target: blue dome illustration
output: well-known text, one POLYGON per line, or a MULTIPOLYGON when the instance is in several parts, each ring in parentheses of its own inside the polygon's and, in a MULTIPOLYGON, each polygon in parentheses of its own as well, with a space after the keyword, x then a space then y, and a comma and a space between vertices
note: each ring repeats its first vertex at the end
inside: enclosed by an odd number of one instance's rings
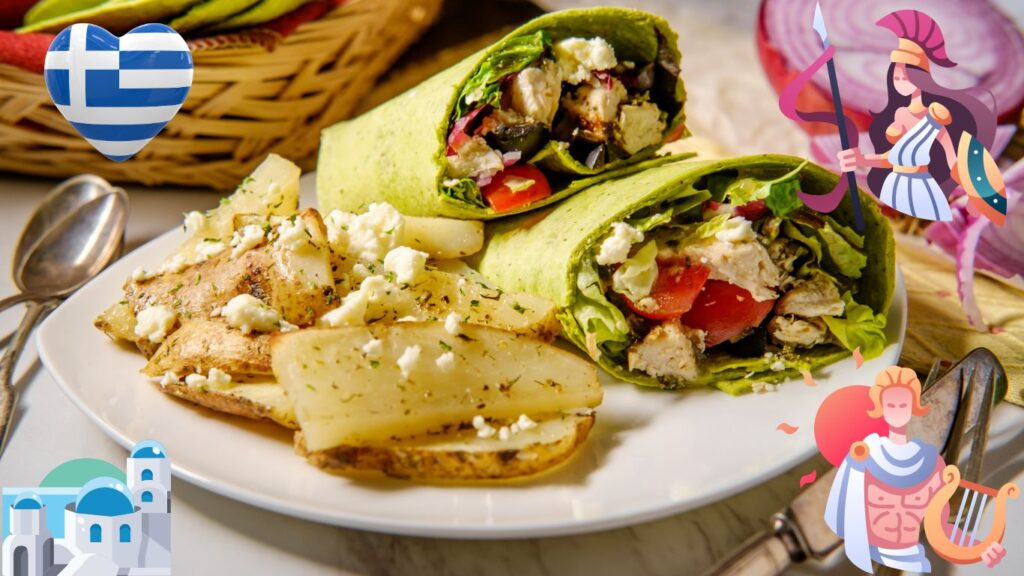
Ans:
POLYGON ((131 458, 166 458, 166 453, 163 445, 158 442, 151 440, 144 440, 135 445, 131 454, 131 458))
POLYGON ((103 516, 115 516, 132 513, 135 508, 132 498, 125 485, 118 480, 110 477, 99 477, 88 482, 80 491, 76 500, 75 509, 76 513, 103 516))
POLYGON ((18 496, 13 505, 13 508, 19 510, 28 510, 33 509, 37 510, 42 508, 43 504, 38 495, 32 492, 23 492, 18 496))

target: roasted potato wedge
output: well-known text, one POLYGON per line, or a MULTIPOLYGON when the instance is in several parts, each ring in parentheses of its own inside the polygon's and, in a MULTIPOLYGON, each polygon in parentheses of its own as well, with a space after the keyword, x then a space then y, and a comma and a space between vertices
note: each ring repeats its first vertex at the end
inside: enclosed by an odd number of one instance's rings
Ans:
POLYGON ((404 216, 404 231, 399 244, 427 253, 433 258, 443 259, 460 258, 475 254, 482 248, 484 239, 484 222, 445 218, 404 216))
POLYGON ((274 335, 272 342, 272 366, 275 377, 285 389, 292 402, 309 450, 315 451, 345 445, 378 444, 387 440, 441 431, 447 426, 471 421, 475 415, 499 419, 516 418, 523 414, 535 419, 572 410, 597 407, 603 396, 594 365, 581 357, 539 340, 486 327, 465 325, 458 337, 447 332, 441 322, 405 322, 329 329, 313 329, 274 335), (439 357, 450 353, 448 364, 439 357))
POLYGON ((334 473, 347 473, 355 471, 376 471, 392 477, 453 481, 496 480, 528 476, 549 470, 568 459, 586 439, 595 421, 594 413, 558 415, 537 423, 537 427, 518 433, 506 440, 478 437, 474 428, 464 428, 441 434, 417 437, 379 445, 361 446, 342 446, 312 452, 306 448, 304 434, 300 431, 295 434, 296 452, 321 469, 334 473))
POLYGON ((159 377, 168 372, 181 376, 193 373, 207 374, 213 367, 233 375, 272 375, 270 360, 270 335, 257 333, 245 334, 228 326, 224 321, 217 319, 193 319, 182 324, 179 329, 170 334, 151 357, 141 372, 151 377, 159 377))
POLYGON ((161 384, 161 390, 166 393, 218 412, 258 420, 266 420, 292 430, 298 430, 298 425, 290 402, 282 387, 272 380, 262 381, 255 380, 231 384, 223 388, 196 387, 181 383, 161 384))
POLYGON ((195 261, 200 244, 212 238, 227 242, 231 237, 234 230, 234 216, 240 214, 288 216, 296 213, 298 209, 300 168, 290 161, 276 154, 270 154, 238 187, 232 195, 223 199, 220 206, 207 212, 202 225, 173 253, 168 257, 168 261, 179 256, 189 263, 195 261))
POLYGON ((420 306, 428 315, 442 319, 450 312, 456 312, 463 322, 492 327, 549 341, 553 340, 560 332, 560 324, 556 317, 557 307, 548 300, 529 294, 509 293, 490 287, 482 281, 440 270, 428 270, 423 276, 423 280, 413 288, 420 306))

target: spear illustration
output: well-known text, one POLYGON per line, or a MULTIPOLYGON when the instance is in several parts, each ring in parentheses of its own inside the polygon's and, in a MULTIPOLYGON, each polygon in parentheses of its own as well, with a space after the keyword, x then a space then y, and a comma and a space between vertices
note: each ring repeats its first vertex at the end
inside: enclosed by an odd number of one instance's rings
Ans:
MULTIPOLYGON (((828 58, 827 67, 833 104, 841 147, 844 151, 849 148, 849 142, 834 62, 834 58, 828 58)), ((848 191, 852 204, 856 230, 860 232, 864 231, 864 225, 857 185, 856 177, 853 171, 845 173, 848 179, 848 191)), ((823 47, 827 50, 831 45, 819 2, 816 6, 812 26, 821 39, 823 47)))

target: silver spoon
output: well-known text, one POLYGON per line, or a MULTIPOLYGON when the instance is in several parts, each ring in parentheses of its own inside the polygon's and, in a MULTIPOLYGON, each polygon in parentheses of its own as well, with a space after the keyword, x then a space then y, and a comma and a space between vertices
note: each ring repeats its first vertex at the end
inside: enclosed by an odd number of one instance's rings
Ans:
MULTIPOLYGON (((12 265, 16 281, 20 277, 16 270, 23 266, 27 257, 39 243, 47 232, 87 203, 97 198, 121 189, 114 187, 104 179, 94 175, 86 174, 73 177, 60 183, 46 195, 29 220, 22 232, 15 250, 12 265)), ((26 294, 26 288, 19 284, 20 293, 0 300, 0 311, 31 298, 31 294, 26 294)))
POLYGON ((12 381, 15 366, 31 331, 37 322, 63 299, 94 277, 120 254, 127 217, 128 197, 121 189, 91 200, 63 219, 42 236, 15 271, 15 281, 24 291, 29 304, 14 340, 0 361, 0 380, 3 386, 0 390, 0 455, 5 446, 17 397, 12 381))

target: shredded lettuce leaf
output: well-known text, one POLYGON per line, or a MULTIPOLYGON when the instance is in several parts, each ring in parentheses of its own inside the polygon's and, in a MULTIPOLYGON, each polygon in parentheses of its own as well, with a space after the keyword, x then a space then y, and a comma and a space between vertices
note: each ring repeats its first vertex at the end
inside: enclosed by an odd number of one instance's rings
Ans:
POLYGON ((551 37, 543 30, 531 34, 508 39, 499 50, 491 54, 482 62, 477 70, 464 86, 456 104, 453 121, 463 116, 472 107, 487 104, 497 105, 501 97, 501 82, 506 76, 520 71, 542 56, 551 44, 551 37))
POLYGON ((633 256, 626 259, 613 275, 613 283, 612 287, 615 292, 625 295, 630 301, 635 303, 648 296, 658 276, 658 267, 656 261, 658 246, 656 241, 652 240, 643 245, 633 256))
MULTIPOLYGON (((781 232, 788 237, 808 247, 814 255, 817 262, 824 265, 830 272, 837 273, 852 279, 860 278, 867 261, 867 256, 846 239, 846 234, 857 234, 848 229, 841 233, 834 229, 828 220, 820 229, 788 220, 782 223, 781 232)), ((863 237, 858 241, 863 246, 863 237)))
POLYGON ((843 235, 834 230, 827 221, 825 226, 814 231, 824 244, 827 252, 827 260, 843 275, 855 279, 860 278, 867 261, 866 256, 847 241, 843 235))
POLYGON ((614 357, 621 355, 630 344, 630 329, 622 312, 605 298, 597 270, 590 261, 584 261, 580 268, 577 281, 577 292, 575 301, 572 305, 572 314, 589 339, 592 333, 596 344, 603 351, 614 357))
POLYGON ((852 294, 848 291, 843 294, 842 299, 845 304, 845 318, 826 316, 822 317, 831 333, 837 338, 846 349, 852 351, 859 347, 864 358, 871 359, 880 356, 886 344, 885 328, 886 324, 886 314, 877 314, 868 306, 859 304, 853 300, 852 294))
POLYGON ((444 183, 441 188, 441 193, 455 201, 486 209, 488 207, 484 200, 479 187, 472 179, 464 178, 452 185, 444 183))
POLYGON ((778 178, 771 180, 763 180, 755 178, 742 178, 733 182, 726 190, 725 195, 729 202, 737 206, 764 199, 767 208, 775 215, 781 217, 787 216, 803 206, 802 202, 797 195, 800 188, 799 173, 807 163, 806 161, 794 169, 778 178))

